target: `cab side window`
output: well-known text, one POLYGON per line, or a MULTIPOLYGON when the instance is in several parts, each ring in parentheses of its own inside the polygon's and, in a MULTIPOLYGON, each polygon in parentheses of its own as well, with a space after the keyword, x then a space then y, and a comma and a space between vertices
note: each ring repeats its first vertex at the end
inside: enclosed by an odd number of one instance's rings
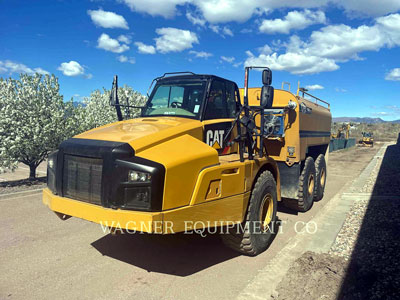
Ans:
POLYGON ((227 112, 228 118, 234 118, 236 114, 236 101, 235 92, 236 88, 234 83, 230 82, 226 82, 226 96, 227 108, 227 112))
POLYGON ((214 80, 212 83, 208 99, 207 100, 206 109, 204 117, 205 120, 225 118, 228 118, 228 112, 226 100, 225 95, 225 83, 217 80, 214 80))

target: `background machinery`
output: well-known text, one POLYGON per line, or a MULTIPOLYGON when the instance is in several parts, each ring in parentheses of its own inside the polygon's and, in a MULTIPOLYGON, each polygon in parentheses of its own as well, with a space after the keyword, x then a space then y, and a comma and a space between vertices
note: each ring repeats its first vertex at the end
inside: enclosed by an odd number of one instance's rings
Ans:
POLYGON ((374 140, 372 132, 362 132, 362 137, 359 141, 359 145, 361 146, 368 147, 373 147, 374 140))

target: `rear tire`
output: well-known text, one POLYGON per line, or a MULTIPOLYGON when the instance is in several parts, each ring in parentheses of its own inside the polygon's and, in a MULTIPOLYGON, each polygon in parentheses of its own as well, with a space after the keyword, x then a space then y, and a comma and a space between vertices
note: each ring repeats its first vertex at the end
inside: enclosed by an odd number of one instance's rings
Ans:
POLYGON ((323 198, 326 181, 327 173, 326 162, 323 154, 320 154, 317 158, 315 162, 316 176, 316 189, 314 197, 314 200, 317 201, 321 200, 323 198))
POLYGON ((249 256, 254 256, 266 250, 271 243, 275 235, 275 226, 277 207, 277 191, 275 179, 270 171, 264 171, 258 178, 253 188, 249 202, 248 209, 243 223, 233 228, 229 228, 228 232, 221 235, 224 244, 236 251, 249 256))
POLYGON ((285 201, 285 205, 290 208, 297 211, 304 212, 308 211, 312 207, 313 203, 316 186, 315 185, 316 172, 315 167, 314 161, 312 157, 307 157, 305 161, 303 169, 299 178, 299 184, 298 195, 297 199, 288 199, 285 201))

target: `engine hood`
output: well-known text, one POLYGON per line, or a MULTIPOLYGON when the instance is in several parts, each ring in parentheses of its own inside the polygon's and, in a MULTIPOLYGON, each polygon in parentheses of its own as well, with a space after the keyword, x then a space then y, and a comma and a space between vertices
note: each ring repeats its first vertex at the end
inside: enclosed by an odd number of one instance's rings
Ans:
POLYGON ((155 118, 139 118, 108 124, 104 126, 96 128, 73 137, 76 138, 100 140, 129 143, 135 150, 135 154, 154 145, 156 145, 186 134, 190 135, 201 140, 202 138, 202 124, 200 121, 191 119, 175 117, 159 117, 155 118))

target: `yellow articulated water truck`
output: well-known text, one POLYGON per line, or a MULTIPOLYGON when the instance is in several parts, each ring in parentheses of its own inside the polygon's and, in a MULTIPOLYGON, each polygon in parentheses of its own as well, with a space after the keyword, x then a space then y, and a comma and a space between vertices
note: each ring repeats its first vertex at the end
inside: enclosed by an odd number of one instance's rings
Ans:
POLYGON ((119 102, 116 76, 111 95, 111 102, 116 108, 119 121, 85 132, 65 141, 48 158, 48 186, 43 193, 43 202, 63 220, 73 216, 111 227, 120 227, 125 230, 167 234, 202 229, 226 229, 221 237, 227 245, 246 255, 256 255, 267 249, 273 238, 278 202, 284 197, 290 199, 293 207, 301 211, 310 209, 314 200, 322 198, 326 176, 325 157, 329 142, 331 115, 329 109, 286 91, 275 90, 271 85, 272 73, 268 68, 262 67, 262 87, 256 89, 248 88, 249 71, 261 67, 245 67, 245 86, 242 92, 233 81, 210 75, 200 75, 189 72, 167 73, 153 81, 155 85, 145 105, 141 110, 141 118, 122 120, 121 108, 130 109, 129 105, 122 106, 119 102))

